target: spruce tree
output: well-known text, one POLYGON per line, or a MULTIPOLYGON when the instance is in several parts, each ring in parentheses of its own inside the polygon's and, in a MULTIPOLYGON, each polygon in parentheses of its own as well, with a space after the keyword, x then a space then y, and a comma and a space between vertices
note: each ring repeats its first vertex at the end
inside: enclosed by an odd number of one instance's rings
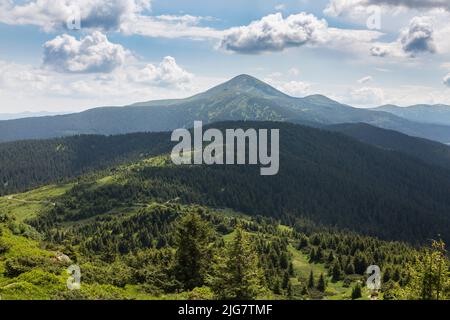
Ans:
POLYGON ((308 282, 308 288, 313 288, 315 287, 314 276, 313 271, 311 270, 308 282))
POLYGON ((176 243, 177 249, 176 256, 175 273, 177 280, 181 282, 185 290, 191 290, 196 287, 201 287, 204 283, 207 274, 210 269, 212 254, 211 243, 213 239, 213 231, 209 224, 201 219, 199 215, 195 213, 190 213, 182 218, 178 226, 176 237, 176 243))
POLYGON ((258 295, 264 291, 264 283, 263 272, 259 265, 258 256, 248 233, 243 230, 241 226, 237 226, 233 240, 227 245, 225 258, 220 262, 216 268, 215 277, 211 280, 211 285, 219 298, 223 299, 246 300, 255 299, 258 295))
POLYGON ((339 281, 341 279, 342 271, 339 263, 337 261, 333 264, 332 269, 332 280, 336 282, 337 281, 339 281))
POLYGON ((317 289, 322 292, 325 292, 326 286, 326 284, 323 274, 321 274, 318 282, 317 289))

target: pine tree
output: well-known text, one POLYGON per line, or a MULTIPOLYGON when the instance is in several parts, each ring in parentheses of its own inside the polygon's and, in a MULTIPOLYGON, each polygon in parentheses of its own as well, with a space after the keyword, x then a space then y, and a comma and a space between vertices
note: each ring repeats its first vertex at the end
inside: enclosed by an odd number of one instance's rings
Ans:
POLYGON ((259 266, 258 256, 251 242, 249 234, 242 229, 239 225, 235 230, 235 234, 231 243, 227 245, 225 258, 217 265, 216 269, 215 276, 211 281, 211 285, 219 298, 224 299, 248 300, 257 298, 258 295, 264 291, 264 283, 263 272, 259 266))
POLYGON ((350 261, 346 267, 345 272, 345 273, 349 275, 354 274, 355 274, 355 268, 353 263, 351 262, 350 261))
POLYGON ((212 229, 208 223, 202 220, 198 214, 194 213, 190 213, 182 218, 178 226, 176 240, 177 249, 176 256, 175 274, 178 281, 180 281, 185 289, 190 290, 196 287, 201 287, 204 283, 207 274, 210 268, 210 264, 212 256, 211 242, 213 233, 212 229))
POLYGON ((333 264, 332 269, 332 281, 336 281, 335 282, 340 280, 342 275, 342 271, 339 263, 337 261, 333 264))
POLYGON ((326 286, 326 284, 323 274, 321 274, 318 282, 317 289, 322 292, 325 292, 326 286))
POLYGON ((314 276, 313 271, 311 270, 308 282, 308 288, 313 288, 315 287, 314 276))

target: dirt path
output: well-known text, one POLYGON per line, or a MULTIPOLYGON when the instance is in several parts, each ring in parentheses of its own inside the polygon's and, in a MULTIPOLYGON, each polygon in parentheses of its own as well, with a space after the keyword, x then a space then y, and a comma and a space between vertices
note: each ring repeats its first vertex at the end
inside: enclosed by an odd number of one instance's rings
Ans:
POLYGON ((56 206, 56 203, 48 201, 44 201, 30 200, 17 199, 12 196, 8 196, 7 199, 8 200, 19 202, 25 203, 36 204, 49 204, 53 206, 56 206))

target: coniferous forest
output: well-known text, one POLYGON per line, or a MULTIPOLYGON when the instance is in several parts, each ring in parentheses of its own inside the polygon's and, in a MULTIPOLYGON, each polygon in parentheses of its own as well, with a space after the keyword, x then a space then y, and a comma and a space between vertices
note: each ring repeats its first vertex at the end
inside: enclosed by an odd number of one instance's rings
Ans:
POLYGON ((0 294, 3 299, 219 299, 233 300, 265 299, 410 300, 448 299, 450 295, 449 264, 445 243, 450 241, 450 171, 399 151, 383 149, 334 132, 286 123, 268 122, 227 122, 214 125, 218 128, 280 128, 280 173, 266 178, 260 175, 258 166, 246 165, 196 165, 174 166, 168 153, 172 146, 168 134, 147 133, 105 137, 92 135, 43 140, 15 142, 0 145, 4 196, 0 198, 0 294), (367 267, 375 265, 380 269, 380 287, 374 290, 367 286, 367 267), (76 283, 80 277, 79 288, 68 290, 67 279, 76 283))

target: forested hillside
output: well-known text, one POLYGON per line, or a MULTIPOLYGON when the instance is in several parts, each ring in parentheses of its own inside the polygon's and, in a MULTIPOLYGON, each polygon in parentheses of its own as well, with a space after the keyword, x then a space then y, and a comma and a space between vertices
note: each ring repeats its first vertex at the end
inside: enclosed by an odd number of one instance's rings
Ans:
POLYGON ((446 168, 450 168, 450 147, 444 144, 429 140, 406 135, 396 131, 383 129, 362 123, 358 123, 354 124, 339 124, 325 127, 325 129, 342 133, 366 143, 388 150, 398 151, 416 158, 433 165, 437 165, 446 168))
POLYGON ((445 276, 435 272, 436 262, 443 258, 439 250, 418 250, 404 243, 383 241, 336 228, 320 226, 303 217, 287 216, 281 220, 257 215, 252 217, 229 209, 220 209, 192 204, 181 204, 179 199, 162 202, 142 198, 138 201, 129 193, 121 198, 109 198, 99 195, 99 189, 117 192, 131 173, 146 167, 163 167, 167 165, 162 157, 142 161, 139 165, 120 167, 113 176, 91 175, 84 178, 89 187, 82 183, 47 187, 9 198, 0 198, 0 293, 3 299, 259 299, 420 299, 435 298, 439 291, 442 299, 448 296, 450 287, 445 276), (82 190, 104 206, 86 217, 82 215, 68 216, 69 212, 81 212, 74 196, 82 190), (366 269, 372 263, 381 267, 383 288, 375 293, 363 288, 367 278, 366 269), (68 290, 66 286, 68 265, 79 265, 82 280, 80 290, 68 290), (431 257, 436 261, 430 276, 440 280, 440 284, 424 281, 421 264, 431 257))
POLYGON ((91 171, 104 169, 112 165, 140 159, 149 156, 168 152, 170 136, 168 133, 138 133, 134 134, 111 136, 87 135, 36 141, 34 140, 5 143, 0 144, 0 195, 9 194, 26 190, 53 182, 63 181, 91 171))
MULTIPOLYGON (((253 215, 262 215, 286 219, 290 216, 308 218, 316 223, 344 228, 384 238, 419 243, 441 234, 444 239, 448 238, 450 227, 450 171, 429 165, 424 162, 402 154, 370 146, 336 133, 283 123, 232 122, 216 125, 220 128, 280 128, 280 173, 272 177, 259 176, 259 166, 175 166, 167 159, 161 157, 163 165, 152 165, 144 161, 129 167, 122 172, 109 171, 119 182, 92 187, 90 181, 84 178, 70 191, 58 199, 56 207, 46 215, 42 215, 40 223, 53 224, 59 221, 75 221, 106 213, 120 206, 151 201, 167 201, 177 199, 186 204, 196 203, 213 207, 226 207, 253 215)), ((70 165, 73 158, 62 166, 70 175, 63 171, 60 176, 67 177, 96 168, 89 163, 94 163, 99 167, 99 158, 103 168, 124 158, 107 158, 119 147, 125 159, 166 151, 170 142, 152 141, 153 134, 143 135, 135 141, 146 140, 139 152, 133 150, 138 143, 127 143, 126 136, 114 137, 88 137, 87 141, 110 141, 109 149, 105 143, 103 152, 79 153, 86 161, 70 165), (121 146, 115 139, 123 142, 121 146)), ((22 168, 23 177, 33 176, 55 168, 42 166, 44 157, 35 168, 22 168)), ((52 148, 59 145, 54 141, 49 144, 52 148)), ((169 139, 168 135, 161 134, 160 138, 169 139)))

